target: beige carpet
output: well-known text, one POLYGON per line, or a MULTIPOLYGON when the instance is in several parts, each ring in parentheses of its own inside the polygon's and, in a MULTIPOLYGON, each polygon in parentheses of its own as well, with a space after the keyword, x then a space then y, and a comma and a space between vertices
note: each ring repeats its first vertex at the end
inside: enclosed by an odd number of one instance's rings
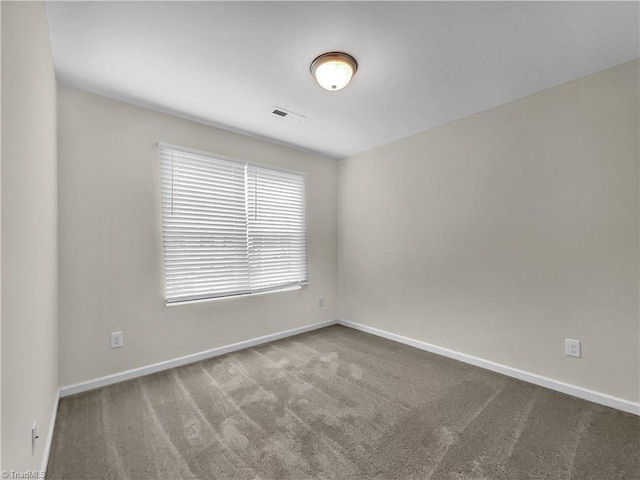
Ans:
POLYGON ((640 418, 535 386, 347 328, 334 326, 324 329, 67 398, 61 399, 47 474, 47 479, 351 479, 640 479, 640 418))

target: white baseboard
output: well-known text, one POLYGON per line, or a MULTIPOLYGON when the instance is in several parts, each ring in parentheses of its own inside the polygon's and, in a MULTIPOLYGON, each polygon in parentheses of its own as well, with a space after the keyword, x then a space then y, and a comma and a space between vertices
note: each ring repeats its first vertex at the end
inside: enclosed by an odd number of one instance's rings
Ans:
MULTIPOLYGON (((364 325, 344 320, 329 320, 260 337, 149 365, 71 385, 60 387, 59 398, 87 391, 123 381, 139 377, 247 348, 332 325, 338 324, 460 361, 544 387, 609 407, 640 416, 640 403, 634 402, 607 394, 532 373, 445 348, 364 325)), ((57 400, 47 440, 44 462, 48 456, 57 407, 57 400)))
POLYGON ((40 471, 46 473, 53 438, 53 434, 56 420, 58 407, 60 396, 60 389, 58 389, 55 396, 53 410, 50 421, 44 446, 43 454, 41 462, 40 471))
POLYGON ((423 350, 457 360, 544 387, 586 400, 609 407, 637 415, 640 415, 640 403, 634 402, 607 394, 560 381, 500 364, 445 348, 364 325, 344 320, 338 320, 338 324, 398 342, 423 350))
POLYGON ((139 377, 210 358, 288 337, 336 324, 338 320, 330 320, 267 335, 224 346, 145 366, 75 384, 61 387, 59 397, 63 397, 95 389, 112 384, 139 377))

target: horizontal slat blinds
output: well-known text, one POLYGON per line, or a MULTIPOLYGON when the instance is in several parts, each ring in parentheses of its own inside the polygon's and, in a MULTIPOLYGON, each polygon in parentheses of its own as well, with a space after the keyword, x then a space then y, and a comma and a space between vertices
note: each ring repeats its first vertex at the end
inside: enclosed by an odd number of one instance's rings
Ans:
POLYGON ((305 207, 305 180, 303 176, 162 146, 160 150, 161 161, 163 244, 166 299, 168 303, 265 291, 307 283, 305 207))
POLYGON ((247 246, 245 177, 245 165, 168 149, 161 149, 163 232, 164 260, 166 295, 167 302, 249 293, 249 285, 247 257, 247 246))
POLYGON ((250 282, 252 291, 261 291, 279 286, 296 285, 307 282, 305 216, 305 179, 301 176, 255 166, 247 166, 247 173, 248 223, 247 221, 250 282))

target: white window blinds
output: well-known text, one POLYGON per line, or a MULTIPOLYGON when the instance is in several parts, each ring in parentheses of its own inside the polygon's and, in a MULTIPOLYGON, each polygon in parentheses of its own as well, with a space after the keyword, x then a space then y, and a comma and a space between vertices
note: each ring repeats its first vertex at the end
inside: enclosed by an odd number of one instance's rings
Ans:
POLYGON ((247 166, 248 219, 247 224, 248 238, 249 276, 252 291, 260 291, 278 286, 295 285, 306 280, 306 244, 304 203, 305 187, 305 177, 259 167, 247 166))
POLYGON ((161 145, 161 161, 163 241, 166 299, 168 303, 268 291, 307 283, 305 200, 305 176, 236 161, 226 160, 161 145))

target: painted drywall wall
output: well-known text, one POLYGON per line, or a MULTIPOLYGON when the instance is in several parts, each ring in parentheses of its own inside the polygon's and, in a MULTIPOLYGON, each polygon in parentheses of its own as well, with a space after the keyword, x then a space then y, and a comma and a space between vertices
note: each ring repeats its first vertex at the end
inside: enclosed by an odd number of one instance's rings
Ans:
MULTIPOLYGON (((2 400, 2 347, 1 349, 2 341, 2 298, 1 279, 2 265, 1 261, 2 255, 2 233, 1 210, 2 204, 1 200, 2 168, 2 147, 1 149, 2 141, 2 115, 0 110, 0 471, 2 471, 2 400)), ((2 2, 0 2, 0 71, 1 73, 1 60, 2 38, 2 2)), ((0 107, 2 104, 2 84, 1 79, 2 75, 0 74, 0 107)))
POLYGON ((2 293, 2 468, 6 471, 39 471, 58 389, 57 334, 57 215, 56 120, 56 81, 44 5, 40 2, 2 2, 2 104, 1 245, 2 267, 1 271, 2 293), (40 438, 32 456, 31 431, 34 420, 38 425, 40 438))
POLYGON ((64 386, 269 334, 336 318, 337 234, 337 165, 335 161, 95 95, 60 85, 58 93, 59 157, 59 315, 60 379, 64 386), (158 141, 307 173, 307 218, 309 285, 300 290, 166 307, 164 300, 161 241, 160 180, 158 141), (124 331, 124 348, 109 349, 109 333, 124 331), (318 297, 325 297, 324 308, 318 308, 318 297))
POLYGON ((359 323, 635 402, 639 401, 639 217, 638 194, 639 140, 638 61, 633 61, 338 162, 339 166, 338 213, 339 318, 359 323), (564 356, 564 338, 582 340, 582 359, 564 356))

